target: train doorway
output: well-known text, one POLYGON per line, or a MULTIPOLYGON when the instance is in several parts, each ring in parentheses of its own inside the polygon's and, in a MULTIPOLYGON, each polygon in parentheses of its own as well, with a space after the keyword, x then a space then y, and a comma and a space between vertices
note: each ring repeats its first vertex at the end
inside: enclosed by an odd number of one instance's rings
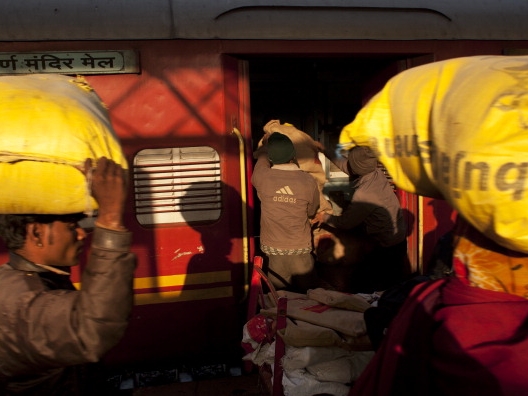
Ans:
MULTIPOLYGON (((326 146, 332 148, 336 147, 341 129, 353 120, 360 109, 393 76, 399 72, 413 66, 433 61, 432 55, 386 54, 344 57, 257 57, 248 59, 251 112, 252 145, 254 150, 263 135, 263 126, 271 119, 292 124, 326 146)), ((405 196, 404 203, 408 215, 409 239, 409 259, 413 270, 420 268, 419 257, 418 217, 416 212, 419 207, 417 197, 405 196)), ((328 195, 331 200, 347 198, 350 193, 348 179, 336 172, 331 163, 327 160, 324 165, 328 180, 328 195)), ((260 212, 259 201, 255 193, 254 227, 255 245, 258 252, 260 228, 260 212)), ((334 255, 339 254, 333 251, 324 254, 334 255)), ((336 257, 327 257, 332 261, 336 257)))
POLYGON ((342 127, 350 122, 366 100, 374 91, 380 88, 387 79, 398 72, 401 67, 398 58, 381 59, 361 58, 259 58, 249 60, 252 131, 254 142, 258 142, 262 134, 262 128, 271 118, 292 124, 309 134, 317 140, 321 139, 323 135, 336 135, 342 127))

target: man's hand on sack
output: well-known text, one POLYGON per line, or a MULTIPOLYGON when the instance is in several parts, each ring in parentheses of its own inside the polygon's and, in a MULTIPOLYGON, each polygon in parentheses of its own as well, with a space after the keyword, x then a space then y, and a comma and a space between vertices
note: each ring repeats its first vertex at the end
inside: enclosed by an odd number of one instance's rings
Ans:
POLYGON ((311 221, 310 221, 312 225, 315 225, 319 227, 322 223, 324 223, 328 215, 323 211, 321 211, 317 213, 311 221))

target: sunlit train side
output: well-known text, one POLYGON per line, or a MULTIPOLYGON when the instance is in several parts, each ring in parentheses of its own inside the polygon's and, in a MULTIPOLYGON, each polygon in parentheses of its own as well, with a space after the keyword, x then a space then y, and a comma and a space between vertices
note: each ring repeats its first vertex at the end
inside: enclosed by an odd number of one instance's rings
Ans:
MULTIPOLYGON (((273 1, 244 2, 196 0, 56 1, 52 6, 37 0, 5 2, 0 5, 0 74, 50 73, 83 74, 109 108, 110 116, 130 165, 130 193, 126 211, 127 223, 134 235, 133 251, 139 256, 135 282, 135 306, 127 334, 107 359, 110 364, 132 364, 166 360, 235 359, 240 356, 241 326, 244 320, 249 270, 258 244, 258 202, 249 181, 253 164, 252 152, 262 133, 262 126, 272 118, 291 123, 327 145, 335 144, 340 130, 390 77, 409 67, 455 57, 488 54, 528 53, 528 31, 525 27, 528 5, 516 1, 488 2, 478 10, 471 0, 445 1, 433 6, 428 1, 377 1, 375 6, 365 1, 273 1)), ((436 240, 451 227, 454 214, 445 204, 398 191, 410 225, 409 254, 414 270, 424 269, 436 240)), ((346 187, 346 178, 325 162, 329 197, 346 187)), ((79 270, 73 278, 80 283, 79 270)))

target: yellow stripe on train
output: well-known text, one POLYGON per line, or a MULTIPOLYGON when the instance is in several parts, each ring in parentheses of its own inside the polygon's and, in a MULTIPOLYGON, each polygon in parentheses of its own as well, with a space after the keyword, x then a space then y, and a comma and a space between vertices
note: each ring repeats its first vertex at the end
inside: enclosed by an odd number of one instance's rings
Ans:
POLYGON ((152 293, 138 294, 134 295, 135 301, 135 305, 141 305, 165 303, 184 302, 210 299, 227 298, 233 296, 233 288, 229 286, 222 287, 201 289, 184 290, 152 293))
MULTIPOLYGON (((192 274, 168 275, 164 276, 136 278, 134 279, 135 301, 135 305, 140 305, 177 302, 231 297, 233 294, 233 290, 232 286, 215 287, 207 288, 208 284, 231 282, 231 271, 215 271, 213 272, 208 272, 192 274), (137 293, 142 290, 157 288, 176 287, 184 287, 184 290, 172 291, 164 291, 144 293, 137 293), (185 290, 185 285, 202 285, 206 287, 199 289, 185 290)), ((81 283, 79 282, 74 284, 77 289, 81 289, 81 283)))
POLYGON ((169 275, 153 277, 135 278, 134 283, 134 290, 162 287, 193 285, 217 283, 222 282, 231 282, 231 271, 215 271, 213 272, 207 272, 192 274, 169 275))

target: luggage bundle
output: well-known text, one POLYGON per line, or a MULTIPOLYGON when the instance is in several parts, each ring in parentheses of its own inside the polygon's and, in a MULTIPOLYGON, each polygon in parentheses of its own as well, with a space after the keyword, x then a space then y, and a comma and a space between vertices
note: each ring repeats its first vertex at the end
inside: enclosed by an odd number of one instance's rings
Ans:
POLYGON ((83 78, 49 74, 43 75, 36 74, 21 76, 0 76, 0 178, 2 185, 0 192, 0 214, 62 214, 83 212, 88 214, 97 209, 97 204, 91 196, 89 182, 83 172, 84 160, 90 158, 94 161, 103 156, 113 160, 124 168, 128 167, 120 145, 110 122, 107 110, 99 97, 83 78))

